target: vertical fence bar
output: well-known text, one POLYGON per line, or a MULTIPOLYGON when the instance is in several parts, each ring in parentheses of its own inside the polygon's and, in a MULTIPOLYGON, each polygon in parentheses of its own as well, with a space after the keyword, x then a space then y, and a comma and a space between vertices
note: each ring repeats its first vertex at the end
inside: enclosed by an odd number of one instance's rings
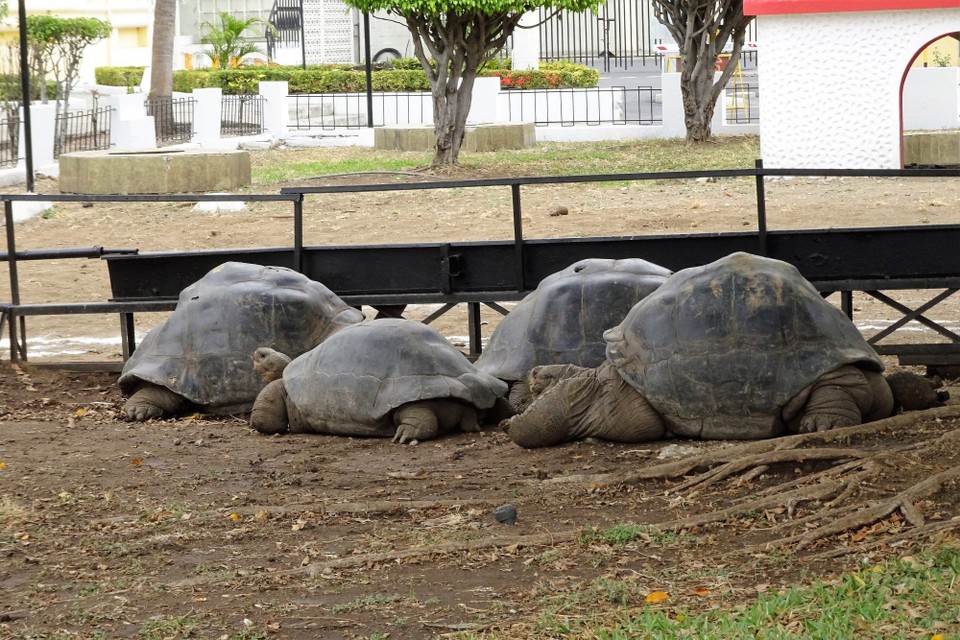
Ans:
MULTIPOLYGON (((4 210, 7 241, 7 250, 8 270, 10 282, 11 303, 14 307, 20 303, 15 235, 14 234, 13 203, 9 200, 4 200, 4 210)), ((25 341, 22 351, 18 335, 18 321, 25 335, 25 322, 23 318, 18 318, 14 311, 9 311, 9 345, 11 362, 17 362, 21 356, 26 360, 25 341)))
POLYGON ((765 200, 765 191, 763 165, 762 158, 755 161, 756 177, 757 211, 759 255, 767 256, 767 226, 765 200))
POLYGON ((468 312, 469 353, 469 355, 475 358, 479 356, 482 350, 482 345, 480 306, 480 302, 467 302, 468 312))
POLYGON ((300 193, 294 203, 294 245, 293 268, 298 272, 303 273, 302 251, 303 247, 303 210, 304 194, 300 193))
POLYGON ((513 183, 511 186, 515 249, 515 274, 517 287, 517 291, 521 292, 525 290, 525 270, 523 244, 523 235, 521 214, 520 183, 513 183))

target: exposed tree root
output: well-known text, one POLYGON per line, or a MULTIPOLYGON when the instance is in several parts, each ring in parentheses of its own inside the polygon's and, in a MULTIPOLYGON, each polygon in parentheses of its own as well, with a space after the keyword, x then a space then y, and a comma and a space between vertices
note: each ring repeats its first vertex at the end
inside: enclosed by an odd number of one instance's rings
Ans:
MULTIPOLYGON (((736 459, 692 478, 671 489, 674 493, 692 489, 702 489, 710 486, 744 470, 760 466, 769 467, 769 465, 781 462, 803 462, 813 460, 859 458, 870 457, 868 453, 855 449, 842 449, 830 448, 828 449, 777 450, 736 459)), ((698 491, 691 491, 689 495, 694 495, 698 491)))
POLYGON ((629 485, 638 484, 646 480, 676 478, 698 470, 706 469, 748 458, 754 459, 754 466, 764 464, 762 454, 778 451, 798 449, 803 446, 837 442, 848 442, 855 438, 910 426, 921 421, 960 418, 960 405, 950 405, 922 411, 904 413, 869 423, 827 431, 802 434, 759 440, 713 449, 700 454, 644 468, 626 473, 579 475, 564 476, 537 482, 541 484, 559 484, 582 483, 607 486, 624 484, 629 485))
POLYGON ((848 442, 853 438, 909 426, 921 421, 950 418, 960 418, 960 405, 952 405, 923 411, 900 414, 874 422, 828 431, 794 435, 755 441, 714 450, 688 458, 650 467, 626 475, 610 474, 605 479, 607 484, 636 484, 644 480, 678 477, 695 470, 733 462, 749 457, 754 458, 756 464, 765 463, 760 455, 777 451, 797 449, 801 446, 829 442, 848 442))
POLYGON ((923 540, 924 539, 931 540, 952 531, 960 531, 960 517, 949 520, 928 523, 920 527, 908 529, 905 531, 887 536, 868 544, 843 546, 833 548, 811 555, 810 559, 817 560, 830 559, 840 557, 854 553, 868 552, 876 549, 889 547, 905 541, 923 540))
MULTIPOLYGON (((743 489, 777 464, 816 461, 837 461, 832 467, 792 478, 744 497, 725 507, 657 524, 662 529, 683 530, 764 511, 781 537, 755 550, 783 547, 805 550, 824 538, 873 525, 898 512, 913 536, 948 527, 940 523, 928 525, 920 505, 950 484, 960 480, 960 457, 955 465, 944 459, 944 452, 960 451, 960 429, 952 429, 933 437, 927 436, 905 444, 892 437, 890 447, 858 448, 850 444, 893 432, 900 432, 925 422, 960 418, 960 406, 954 405, 924 411, 901 414, 880 421, 831 431, 796 435, 717 448, 690 457, 618 474, 601 474, 574 478, 601 486, 630 485, 653 479, 667 480, 693 474, 665 490, 688 501, 727 480, 737 479, 727 487, 743 489), (917 471, 928 476, 901 490, 890 489, 907 477, 917 478, 917 471), (829 445, 843 442, 844 448, 829 445)), ((553 482, 571 482, 569 476, 553 482)), ((960 522, 949 526, 960 528, 960 522)))
POLYGON ((914 505, 917 500, 928 497, 933 494, 945 484, 960 477, 960 466, 954 466, 927 478, 892 497, 872 504, 855 512, 838 518, 809 531, 770 542, 764 547, 771 548, 792 545, 799 550, 806 548, 822 538, 872 524, 899 510, 907 521, 916 528, 924 525, 924 519, 914 505))

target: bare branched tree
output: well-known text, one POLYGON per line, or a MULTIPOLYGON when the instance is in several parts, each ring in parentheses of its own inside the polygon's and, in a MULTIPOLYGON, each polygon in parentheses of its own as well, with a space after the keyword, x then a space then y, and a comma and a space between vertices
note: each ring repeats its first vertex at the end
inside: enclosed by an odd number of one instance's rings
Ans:
POLYGON ((744 16, 742 0, 652 0, 656 18, 667 28, 679 47, 681 67, 681 89, 688 142, 704 142, 711 138, 711 124, 716 102, 739 63, 746 30, 753 16, 744 16), (716 78, 718 57, 728 44, 732 44, 729 60, 716 78))

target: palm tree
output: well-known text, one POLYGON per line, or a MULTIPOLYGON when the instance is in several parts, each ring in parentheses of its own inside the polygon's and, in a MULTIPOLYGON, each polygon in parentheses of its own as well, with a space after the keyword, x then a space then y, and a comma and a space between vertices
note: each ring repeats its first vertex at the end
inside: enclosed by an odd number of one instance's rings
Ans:
POLYGON ((220 26, 207 21, 200 25, 208 30, 204 38, 209 46, 201 51, 211 58, 214 67, 239 67, 243 56, 252 53, 262 53, 261 49, 255 44, 244 39, 242 34, 254 25, 263 24, 265 29, 273 30, 273 26, 268 22, 259 18, 238 19, 227 12, 220 12, 219 17, 220 26))

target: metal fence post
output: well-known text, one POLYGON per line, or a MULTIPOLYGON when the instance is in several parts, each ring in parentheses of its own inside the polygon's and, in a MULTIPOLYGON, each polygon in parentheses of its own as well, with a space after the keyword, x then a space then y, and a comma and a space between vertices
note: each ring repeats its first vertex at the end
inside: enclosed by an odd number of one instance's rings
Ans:
POLYGON ((520 183, 511 184, 514 233, 515 251, 515 271, 517 291, 521 292, 525 290, 525 271, 523 245, 523 237, 521 213, 520 188, 520 183))
POLYGON ((759 255, 767 256, 767 228, 765 198, 765 192, 763 163, 762 159, 757 159, 755 162, 756 175, 755 173, 757 201, 757 210, 759 255))
MULTIPOLYGON (((5 225, 7 240, 7 252, 8 270, 10 281, 11 303, 13 307, 20 304, 17 263, 16 245, 14 232, 13 205, 12 200, 4 200, 5 225)), ((15 310, 11 309, 7 314, 9 321, 9 345, 11 362, 16 362, 20 359, 26 360, 26 348, 25 339, 21 347, 18 331, 21 336, 25 336, 25 318, 17 316, 15 310)))

